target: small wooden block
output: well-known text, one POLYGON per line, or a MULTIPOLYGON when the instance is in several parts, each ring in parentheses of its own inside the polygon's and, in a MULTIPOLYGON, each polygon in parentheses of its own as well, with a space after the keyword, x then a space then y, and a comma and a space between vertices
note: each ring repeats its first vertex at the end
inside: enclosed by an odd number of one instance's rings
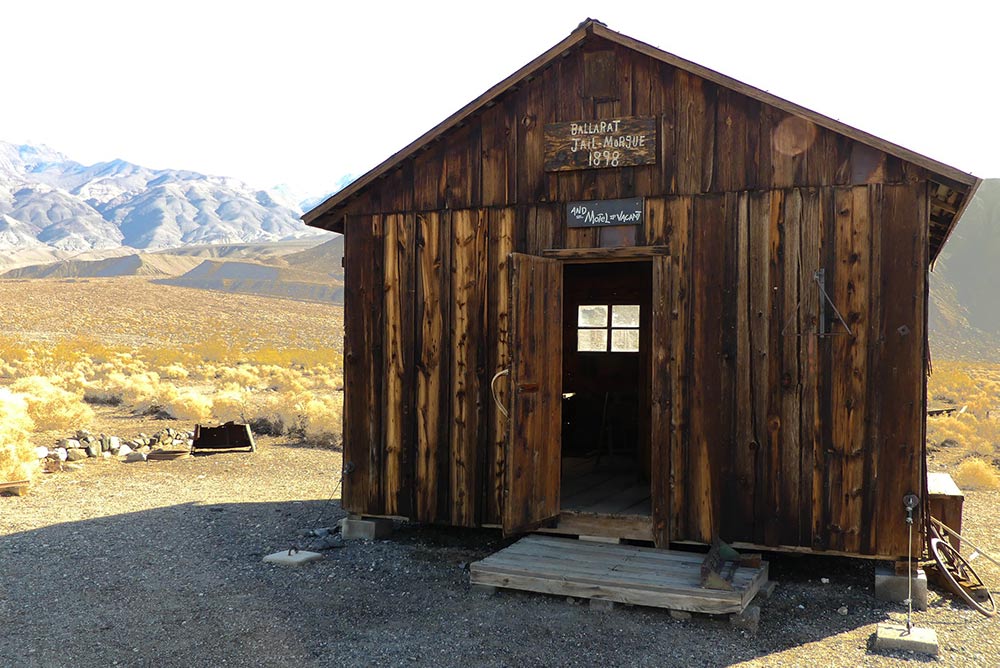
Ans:
POLYGON ((621 538, 616 538, 604 536, 580 535, 577 538, 582 541, 594 542, 610 544, 621 544, 621 538))

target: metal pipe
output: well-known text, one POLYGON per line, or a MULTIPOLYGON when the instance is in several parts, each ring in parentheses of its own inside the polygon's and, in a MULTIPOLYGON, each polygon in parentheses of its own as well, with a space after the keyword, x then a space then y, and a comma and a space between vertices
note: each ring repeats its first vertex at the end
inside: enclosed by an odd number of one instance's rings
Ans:
POLYGON ((936 525, 955 538, 973 548, 979 555, 984 557, 995 565, 1000 566, 1000 562, 988 555, 985 551, 970 540, 962 536, 948 527, 942 522, 936 518, 932 517, 929 519, 936 525))

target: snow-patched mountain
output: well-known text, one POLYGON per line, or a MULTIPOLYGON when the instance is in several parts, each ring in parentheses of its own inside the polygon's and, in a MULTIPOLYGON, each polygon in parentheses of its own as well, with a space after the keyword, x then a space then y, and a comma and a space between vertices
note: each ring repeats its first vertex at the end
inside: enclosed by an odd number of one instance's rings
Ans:
POLYGON ((276 241, 316 235, 316 231, 305 226, 297 217, 302 213, 284 192, 255 189, 235 179, 179 170, 155 170, 120 160, 84 165, 44 146, 16 145, 0 141, 0 253, 43 248, 73 253, 124 246, 140 249, 170 248, 187 244, 238 243, 276 241))

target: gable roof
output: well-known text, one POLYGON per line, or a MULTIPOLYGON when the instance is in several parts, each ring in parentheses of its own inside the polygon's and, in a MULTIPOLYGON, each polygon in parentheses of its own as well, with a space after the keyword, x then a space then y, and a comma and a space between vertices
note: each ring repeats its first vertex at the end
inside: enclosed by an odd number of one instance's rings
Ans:
POLYGON ((417 154, 420 149, 443 135, 489 105, 498 97, 533 76, 577 45, 593 36, 601 38, 687 72, 723 87, 776 108, 925 169, 938 177, 941 182, 938 194, 932 193, 932 202, 931 259, 935 258, 981 182, 977 177, 759 89, 610 29, 600 21, 588 18, 568 36, 405 147, 302 216, 305 224, 332 229, 336 222, 321 224, 320 219, 343 204, 403 161, 417 154), (953 186, 965 187, 964 196, 955 197, 953 186))

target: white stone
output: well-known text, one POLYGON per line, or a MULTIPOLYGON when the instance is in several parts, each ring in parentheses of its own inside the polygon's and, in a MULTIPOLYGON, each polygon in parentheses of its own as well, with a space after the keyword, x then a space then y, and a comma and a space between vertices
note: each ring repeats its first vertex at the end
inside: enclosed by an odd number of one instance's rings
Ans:
POLYGON ((141 452, 131 452, 125 457, 124 461, 127 463, 131 463, 135 462, 146 461, 146 454, 141 452))
POLYGON ((48 447, 44 446, 37 446, 36 449, 36 455, 38 459, 44 459, 48 457, 49 451, 48 447))
POLYGON ((294 567, 301 566, 307 563, 320 559, 324 556, 320 553, 308 551, 295 551, 283 550, 263 557, 263 562, 277 565, 294 567))
POLYGON ((117 453, 120 456, 126 456, 133 452, 132 448, 127 445, 122 444, 119 449, 117 453))

